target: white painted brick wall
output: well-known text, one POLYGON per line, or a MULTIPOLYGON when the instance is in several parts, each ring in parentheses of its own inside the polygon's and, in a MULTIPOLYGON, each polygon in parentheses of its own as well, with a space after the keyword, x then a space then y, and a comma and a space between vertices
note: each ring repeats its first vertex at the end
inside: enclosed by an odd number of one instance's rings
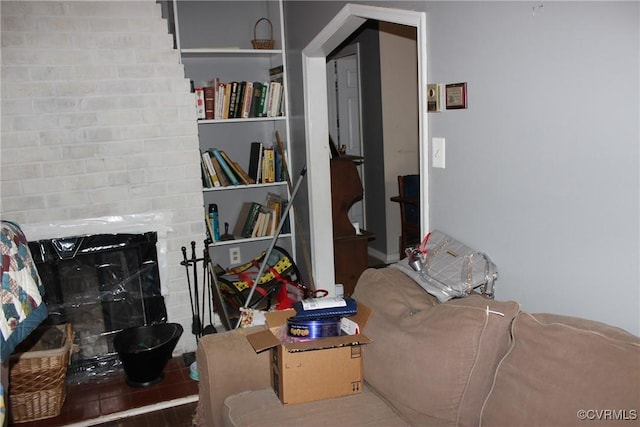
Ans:
POLYGON ((2 54, 2 84, 0 165, 1 217, 22 224, 33 224, 152 212, 172 212, 173 220, 167 242, 169 294, 165 296, 170 321, 182 323, 185 331, 175 354, 196 349, 191 333, 191 316, 184 268, 178 264, 182 259, 181 247, 196 241, 200 252, 205 237, 196 121, 193 96, 169 34, 159 6, 152 0, 118 2, 40 1, 0 1, 2 54))

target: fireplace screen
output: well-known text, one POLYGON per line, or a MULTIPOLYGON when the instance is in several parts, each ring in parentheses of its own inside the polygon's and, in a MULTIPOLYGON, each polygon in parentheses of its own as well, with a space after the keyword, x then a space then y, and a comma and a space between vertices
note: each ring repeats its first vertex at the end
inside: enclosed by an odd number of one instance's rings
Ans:
POLYGON ((70 237, 30 242, 29 246, 45 289, 45 302, 49 311, 48 324, 72 323, 79 351, 73 355, 69 375, 81 378, 111 372, 119 363, 113 344, 114 335, 124 328, 167 321, 166 307, 161 292, 156 248, 157 234, 153 232, 141 234, 104 234, 70 237))

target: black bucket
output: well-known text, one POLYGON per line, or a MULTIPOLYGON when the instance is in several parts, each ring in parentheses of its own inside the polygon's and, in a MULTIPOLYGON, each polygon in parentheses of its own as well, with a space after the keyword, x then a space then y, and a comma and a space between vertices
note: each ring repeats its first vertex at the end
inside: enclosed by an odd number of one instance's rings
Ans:
POLYGON ((126 376, 127 384, 136 387, 144 387, 159 383, 164 377, 164 368, 171 357, 177 343, 183 332, 183 327, 177 323, 163 323, 151 325, 127 328, 117 333, 114 339, 114 346, 122 363, 126 376))

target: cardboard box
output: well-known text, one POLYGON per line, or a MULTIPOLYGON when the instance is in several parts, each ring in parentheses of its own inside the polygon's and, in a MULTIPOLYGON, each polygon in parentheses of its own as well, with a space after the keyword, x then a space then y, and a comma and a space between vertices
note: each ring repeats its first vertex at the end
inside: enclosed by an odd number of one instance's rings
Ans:
MULTIPOLYGON (((272 386, 283 404, 301 403, 360 393, 363 387, 362 346, 372 341, 363 334, 338 336, 295 343, 281 343, 276 334, 280 327, 286 324, 288 318, 296 314, 294 309, 270 312, 265 314, 269 329, 248 335, 247 338, 257 353, 271 349, 271 368, 272 386)), ((359 304, 357 314, 349 317, 363 328, 372 311, 363 304, 359 304)))

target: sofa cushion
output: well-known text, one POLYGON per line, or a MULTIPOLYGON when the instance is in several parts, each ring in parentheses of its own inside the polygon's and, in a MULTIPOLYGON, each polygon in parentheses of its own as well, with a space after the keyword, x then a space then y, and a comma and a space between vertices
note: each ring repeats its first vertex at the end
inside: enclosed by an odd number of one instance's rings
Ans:
POLYGON ((406 421, 413 425, 465 426, 478 424, 481 407, 491 386, 494 371, 510 344, 510 322, 520 309, 517 303, 493 301, 477 295, 440 304, 401 271, 393 268, 366 270, 359 280, 353 295, 356 300, 370 306, 373 312, 363 332, 374 341, 365 347, 363 353, 364 376, 366 381, 391 404, 406 421))
POLYGON ((375 312, 401 313, 407 315, 411 313, 424 311, 438 304, 438 300, 423 289, 412 279, 399 269, 386 267, 388 268, 375 269, 371 268, 364 271, 359 278, 352 296, 356 300, 365 304, 375 312))
POLYGON ((321 420, 328 426, 351 426, 355 425, 370 426, 403 426, 407 425, 378 396, 365 386, 362 393, 343 397, 293 405, 283 405, 272 389, 268 389, 244 392, 228 397, 225 401, 223 420, 224 426, 279 426, 296 426, 309 425, 305 420, 317 420, 310 425, 319 425, 317 421, 321 420))
POLYGON ((512 323, 513 344, 496 371, 494 383, 483 409, 481 418, 483 426, 569 426, 591 421, 593 425, 611 424, 630 425, 628 421, 640 419, 640 339, 620 329, 594 321, 558 315, 520 313, 512 323))

